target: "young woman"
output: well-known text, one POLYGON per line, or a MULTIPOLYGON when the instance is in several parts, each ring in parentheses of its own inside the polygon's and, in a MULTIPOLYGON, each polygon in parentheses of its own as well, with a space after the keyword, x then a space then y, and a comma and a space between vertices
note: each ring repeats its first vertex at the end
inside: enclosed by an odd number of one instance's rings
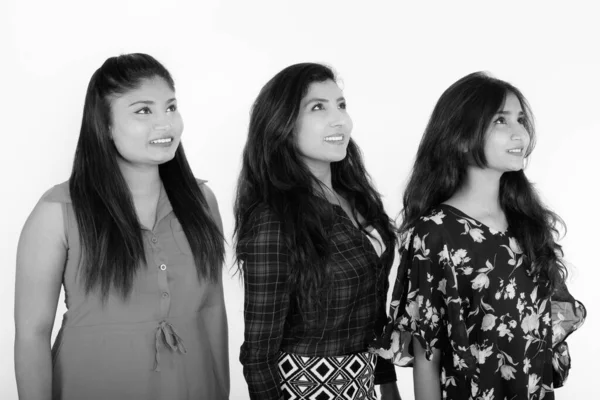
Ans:
POLYGON ((16 374, 20 399, 227 399, 229 392, 227 329, 221 277, 224 249, 220 218, 215 196, 203 182, 194 179, 180 142, 183 125, 177 106, 173 79, 165 67, 149 55, 129 54, 110 58, 92 75, 85 100, 82 125, 70 179, 45 193, 27 220, 20 239, 17 258, 15 319, 16 323, 15 356, 16 374), (50 340, 61 284, 65 287, 67 308, 61 329, 51 352, 50 340))
MULTIPOLYGON (((524 165, 534 146, 533 117, 524 97, 515 86, 481 73, 473 73, 459 80, 444 92, 435 107, 419 147, 413 171, 404 195, 403 221, 401 227, 401 260, 392 299, 392 316, 395 322, 391 349, 376 351, 400 365, 414 365, 415 399, 553 399, 553 305, 551 300, 556 294, 564 298, 566 270, 561 260, 562 252, 556 241, 560 219, 543 204, 523 172, 524 165)), ((571 314, 579 320, 571 328, 576 329, 583 321, 585 309, 571 297, 571 314)))
POLYGON ((388 272, 392 262, 395 244, 393 227, 365 170, 358 147, 351 138, 352 122, 346 110, 346 102, 331 69, 320 64, 304 63, 290 66, 280 72, 263 87, 253 106, 235 207, 237 244, 236 250, 244 280, 245 294, 245 337, 240 356, 251 399, 310 398, 375 398, 374 384, 380 384, 385 399, 399 398, 393 364, 386 360, 378 361, 367 350, 368 342, 380 331, 386 319, 385 304, 388 272))

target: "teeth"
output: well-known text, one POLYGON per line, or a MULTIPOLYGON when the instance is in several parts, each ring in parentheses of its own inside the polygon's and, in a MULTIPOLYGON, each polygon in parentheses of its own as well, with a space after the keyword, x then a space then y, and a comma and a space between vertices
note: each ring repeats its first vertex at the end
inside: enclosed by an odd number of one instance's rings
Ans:
POLYGON ((151 141, 150 143, 154 144, 165 143, 170 143, 172 140, 172 138, 165 138, 163 139, 159 139, 151 141))
POLYGON ((513 153, 521 153, 522 151, 522 149, 510 149, 512 150, 508 150, 508 152, 513 153))
POLYGON ((342 141, 344 138, 343 134, 338 136, 333 136, 327 137, 323 140, 330 142, 335 142, 342 141))

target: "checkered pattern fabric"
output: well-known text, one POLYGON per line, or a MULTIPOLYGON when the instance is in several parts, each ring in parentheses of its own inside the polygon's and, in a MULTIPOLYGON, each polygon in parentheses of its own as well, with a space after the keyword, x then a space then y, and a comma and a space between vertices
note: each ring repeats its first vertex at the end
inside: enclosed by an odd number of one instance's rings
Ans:
POLYGON ((281 378, 281 388, 283 399, 288 400, 367 400, 376 399, 374 387, 374 373, 376 362, 376 355, 369 353, 358 353, 350 355, 334 357, 310 357, 281 352, 278 361, 279 374, 281 378))
MULTIPOLYGON (((244 260, 243 266, 245 297, 244 307, 245 339, 240 351, 240 360, 244 367, 243 371, 252 400, 279 400, 281 393, 277 363, 279 351, 316 357, 327 357, 365 352, 370 341, 379 334, 387 319, 385 310, 386 288, 377 288, 376 277, 381 268, 386 268, 367 236, 355 227, 341 207, 334 206, 334 222, 330 235, 330 244, 332 251, 327 267, 333 275, 334 289, 327 302, 325 322, 318 329, 305 323, 298 309, 294 286, 290 278, 289 250, 284 243, 281 222, 275 214, 266 208, 256 213, 253 236, 239 243, 239 257, 244 260)), ((396 381, 394 367, 388 360, 377 364, 376 384, 396 381)))

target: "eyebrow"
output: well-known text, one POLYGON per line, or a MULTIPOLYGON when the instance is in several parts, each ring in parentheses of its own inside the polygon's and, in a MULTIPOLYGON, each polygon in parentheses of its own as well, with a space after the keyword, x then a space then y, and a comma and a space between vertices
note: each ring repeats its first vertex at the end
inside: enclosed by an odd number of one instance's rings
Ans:
MULTIPOLYGON (((511 111, 507 111, 504 110, 496 112, 496 115, 507 115, 512 114, 511 111)), ((524 115, 524 113, 523 111, 519 111, 518 115, 524 115)))
MULTIPOLYGON (((310 99, 305 101, 305 104, 309 104, 313 102, 321 102, 328 103, 329 101, 328 99, 322 98, 312 98, 310 99)), ((345 99, 344 97, 340 97, 335 101, 338 102, 345 101, 345 99)))
MULTIPOLYGON (((155 103, 154 101, 146 100, 139 100, 141 101, 137 101, 130 104, 129 107, 139 104, 152 105, 156 104, 155 103)), ((168 100, 167 100, 166 104, 168 104, 174 101, 176 101, 176 98, 172 98, 168 100)))

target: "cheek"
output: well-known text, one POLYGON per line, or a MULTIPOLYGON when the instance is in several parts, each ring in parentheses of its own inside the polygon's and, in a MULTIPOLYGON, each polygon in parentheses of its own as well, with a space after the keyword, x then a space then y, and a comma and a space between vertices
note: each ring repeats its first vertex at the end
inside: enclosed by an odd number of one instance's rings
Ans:
POLYGON ((148 139, 149 129, 146 124, 134 122, 127 122, 129 123, 120 124, 114 127, 112 131, 112 137, 119 154, 128 153, 133 151, 137 148, 145 146, 148 139))
POLYGON ((483 148, 486 158, 488 158, 490 154, 492 154, 494 151, 494 144, 492 139, 488 136, 485 140, 483 148))
POLYGON ((296 146, 300 154, 305 155, 310 152, 311 144, 308 133, 303 129, 301 129, 297 131, 296 130, 295 137, 296 146))
POLYGON ((316 144, 316 138, 319 136, 318 131, 318 125, 314 121, 306 119, 302 121, 297 123, 295 133, 295 138, 298 148, 301 152, 305 152, 316 144))
POLYGON ((529 147, 531 143, 531 138, 528 133, 526 136, 525 134, 524 143, 527 145, 524 147, 528 148, 529 148, 529 147))
POLYGON ((353 123, 352 119, 348 118, 348 122, 346 124, 346 129, 349 135, 352 132, 353 128, 353 123))
POLYGON ((184 125, 182 117, 178 114, 177 116, 173 118, 172 123, 172 132, 174 136, 179 136, 183 133, 184 125))
POLYGON ((507 142, 511 139, 507 135, 503 135, 499 133, 495 134, 492 134, 487 137, 485 141, 484 147, 486 154, 490 154, 501 151, 507 146, 507 142))

